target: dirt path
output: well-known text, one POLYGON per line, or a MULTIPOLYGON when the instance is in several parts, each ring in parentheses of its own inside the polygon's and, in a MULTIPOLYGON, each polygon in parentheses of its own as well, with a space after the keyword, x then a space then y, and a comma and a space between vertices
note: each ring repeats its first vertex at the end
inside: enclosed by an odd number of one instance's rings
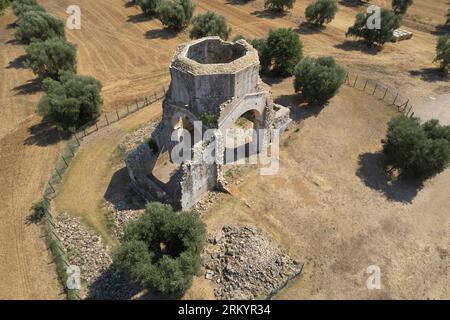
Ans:
MULTIPOLYGON (((43 188, 48 178, 59 150, 58 145, 42 147, 36 144, 29 145, 24 142, 31 136, 27 128, 31 127, 41 120, 34 116, 18 130, 5 136, 0 142, 0 183, 1 187, 0 202, 0 299, 63 299, 65 294, 61 294, 54 266, 41 236, 42 232, 37 225, 26 223, 26 219, 29 214, 30 205, 40 199, 42 195, 43 188)), ((36 143, 46 143, 45 136, 36 143)))
MULTIPOLYGON (((56 197, 54 201, 56 210, 67 213, 74 216, 81 217, 86 224, 101 234, 110 245, 116 243, 110 236, 105 224, 105 211, 102 207, 103 201, 108 188, 113 180, 118 183, 116 180, 121 178, 121 174, 117 172, 117 166, 113 165, 112 158, 118 146, 130 130, 134 129, 159 117, 161 113, 161 102, 157 102, 111 126, 89 136, 84 140, 76 156, 71 163, 56 197)), ((128 185, 128 176, 125 170, 125 180, 123 183, 125 190, 128 185)), ((124 166, 122 162, 119 166, 124 166)))

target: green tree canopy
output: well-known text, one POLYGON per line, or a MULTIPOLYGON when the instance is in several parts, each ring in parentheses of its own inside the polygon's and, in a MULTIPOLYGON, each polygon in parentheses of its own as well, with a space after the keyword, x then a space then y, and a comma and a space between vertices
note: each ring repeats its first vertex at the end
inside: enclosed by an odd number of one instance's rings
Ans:
POLYGON ((427 179, 444 170, 448 165, 450 161, 450 126, 441 126, 437 120, 431 120, 421 125, 419 118, 400 116, 390 121, 387 133, 387 137, 383 146, 383 151, 389 162, 394 168, 401 169, 403 174, 422 179, 427 179))
POLYGON ((145 15, 151 17, 155 16, 156 14, 157 7, 158 7, 162 0, 133 0, 134 4, 140 5, 139 6, 144 14, 145 15))
POLYGON ((37 11, 27 11, 18 19, 17 26, 16 34, 15 35, 16 39, 27 44, 35 40, 40 40, 44 41, 50 38, 57 37, 65 38, 64 23, 45 12, 37 11))
POLYGON ((436 50, 436 56, 435 61, 439 62, 440 64, 440 68, 443 73, 447 74, 449 69, 450 63, 450 37, 448 36, 440 36, 437 43, 436 50))
POLYGON ((305 15, 308 22, 314 24, 322 26, 325 23, 330 23, 334 19, 336 14, 338 10, 338 6, 337 5, 336 0, 319 0, 314 3, 308 5, 305 11, 305 15))
POLYGON ((285 11, 287 9, 292 9, 296 0, 265 0, 264 5, 265 8, 268 9, 283 12, 281 11, 285 11))
POLYGON ((51 38, 44 41, 36 41, 32 43, 26 48, 27 58, 25 65, 33 70, 35 74, 42 78, 46 77, 50 77, 54 79, 57 79, 61 70, 76 72, 76 45, 69 43, 63 38, 51 38))
POLYGON ((395 13, 398 14, 405 14, 410 6, 413 4, 413 0, 392 0, 392 7, 395 13))
POLYGON ((200 256, 205 242, 206 228, 198 216, 190 212, 175 213, 170 206, 157 203, 152 203, 146 207, 145 213, 136 221, 126 226, 122 244, 114 251, 113 256, 115 262, 134 279, 151 292, 156 292, 168 295, 179 295, 188 289, 191 285, 193 276, 197 275, 200 270, 201 264, 200 256))
POLYGON ((346 73, 344 69, 335 63, 334 59, 330 57, 321 57, 316 59, 310 58, 304 58, 296 67, 294 73, 295 77, 294 82, 294 88, 296 92, 301 92, 303 96, 308 103, 322 103, 327 101, 334 96, 345 80, 346 73))
POLYGON ((4 10, 8 7, 11 2, 10 0, 0 0, 0 15, 2 15, 4 10))
POLYGON ((179 30, 186 28, 189 24, 192 18, 195 9, 195 5, 193 4, 191 0, 165 0, 156 8, 158 18, 162 24, 172 29, 179 30))
POLYGON ((303 46, 297 34, 291 29, 281 28, 276 30, 270 30, 267 39, 256 39, 251 42, 254 47, 258 50, 262 71, 266 72, 271 70, 276 73, 283 75, 283 76, 292 75, 297 64, 303 58, 303 46))
POLYGON ((12 2, 12 8, 15 15, 19 18, 26 12, 31 11, 36 11, 45 12, 44 8, 38 4, 36 0, 16 0, 12 2))
POLYGON ((349 28, 346 34, 347 37, 350 36, 362 38, 370 45, 376 44, 383 45, 387 42, 392 40, 393 36, 393 31, 400 27, 401 19, 399 16, 395 15, 391 10, 381 9, 381 21, 379 30, 374 26, 370 25, 370 20, 368 19, 373 19, 372 14, 366 13, 358 13, 355 21, 354 25, 349 28), (370 28, 366 26, 369 24, 370 28))
POLYGON ((231 32, 231 28, 228 26, 224 17, 218 15, 211 11, 209 11, 204 14, 197 15, 193 20, 193 27, 190 33, 190 37, 194 39, 210 36, 218 36, 223 39, 227 40, 231 32))
POLYGON ((74 132, 76 129, 89 121, 96 119, 100 114, 100 108, 102 103, 101 94, 101 86, 100 82, 93 78, 88 76, 80 76, 68 71, 61 71, 58 81, 48 78, 43 81, 43 87, 46 92, 46 96, 42 97, 38 105, 38 112, 43 116, 55 121, 57 128, 62 131, 74 132))

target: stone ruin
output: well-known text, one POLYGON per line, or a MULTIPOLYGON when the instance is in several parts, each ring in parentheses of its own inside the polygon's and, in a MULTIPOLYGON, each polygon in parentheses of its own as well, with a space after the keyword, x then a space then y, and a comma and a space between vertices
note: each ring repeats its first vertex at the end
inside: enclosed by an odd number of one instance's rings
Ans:
MULTIPOLYGON (((232 130, 242 122, 256 129, 268 129, 265 138, 270 144, 271 138, 270 129, 286 130, 290 120, 290 109, 274 103, 271 96, 259 75, 260 64, 257 51, 243 39, 234 42, 226 42, 217 37, 207 37, 178 46, 170 66, 171 83, 163 102, 163 118, 149 140, 141 145, 127 157, 126 164, 134 188, 146 201, 159 201, 172 204, 175 208, 186 210, 196 203, 206 192, 213 190, 226 190, 226 182, 224 178, 224 169, 228 162, 226 155, 229 147, 225 144, 222 133, 232 130), (190 141, 191 160, 179 163, 173 159, 173 153, 178 141, 172 141, 173 136, 180 137, 187 132, 202 138, 190 141), (212 163, 201 160, 211 145, 215 146, 213 156, 216 160, 212 163), (218 134, 208 137, 202 135, 209 129, 217 129, 218 134)), ((252 149, 256 153, 261 152, 263 147, 257 143, 257 147, 252 149)), ((246 157, 251 152, 247 142, 246 149, 246 157)))

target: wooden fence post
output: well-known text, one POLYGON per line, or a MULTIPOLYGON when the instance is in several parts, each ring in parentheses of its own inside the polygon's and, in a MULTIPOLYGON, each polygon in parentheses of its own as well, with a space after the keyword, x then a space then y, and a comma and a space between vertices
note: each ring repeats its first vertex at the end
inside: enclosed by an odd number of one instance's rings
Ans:
POLYGON ((63 160, 66 166, 66 168, 68 168, 68 164, 65 158, 63 157, 65 156, 61 156, 61 157, 63 160))
POLYGON ((373 95, 374 95, 378 86, 378 83, 376 83, 374 90, 372 94, 373 95))
POLYGON ((119 114, 117 108, 116 110, 117 120, 120 120, 119 114))
POLYGON ((369 80, 367 79, 363 88, 363 91, 365 91, 367 85, 369 80))
POLYGON ((357 83, 358 77, 358 75, 357 75, 354 82, 353 87, 355 87, 357 83))
POLYGON ((399 94, 398 92, 392 104, 393 105, 395 105, 395 103, 399 95, 399 94))
POLYGON ((49 180, 48 184, 51 188, 53 193, 55 193, 55 190, 50 181, 49 180))
POLYGON ((74 135, 77 142, 78 146, 80 146, 80 142, 78 138, 76 132, 74 135))
POLYGON ((383 101, 386 96, 389 88, 386 88, 385 92, 382 99, 383 101))
POLYGON ((105 112, 105 117, 108 127, 109 125, 109 121, 107 117, 107 115, 105 112))

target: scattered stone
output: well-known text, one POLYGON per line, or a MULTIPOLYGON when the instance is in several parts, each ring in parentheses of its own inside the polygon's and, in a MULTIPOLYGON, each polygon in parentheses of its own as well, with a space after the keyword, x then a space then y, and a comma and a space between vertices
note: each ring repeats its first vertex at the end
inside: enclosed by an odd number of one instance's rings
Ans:
POLYGON ((263 299, 284 285, 287 281, 301 272, 302 266, 299 262, 289 257, 281 248, 270 241, 267 237, 254 227, 231 227, 227 226, 217 233, 208 237, 209 244, 205 249, 203 254, 206 279, 213 281, 217 284, 214 293, 217 299, 263 299))
POLYGON ((129 279, 113 265, 110 254, 110 250, 103 242, 100 236, 95 234, 87 229, 77 218, 71 217, 66 214, 58 214, 55 219, 55 226, 56 232, 59 236, 66 253, 69 264, 74 265, 79 267, 81 272, 81 280, 88 290, 85 294, 83 289, 82 298, 105 299, 129 299, 140 290, 135 284, 131 283, 129 279))

